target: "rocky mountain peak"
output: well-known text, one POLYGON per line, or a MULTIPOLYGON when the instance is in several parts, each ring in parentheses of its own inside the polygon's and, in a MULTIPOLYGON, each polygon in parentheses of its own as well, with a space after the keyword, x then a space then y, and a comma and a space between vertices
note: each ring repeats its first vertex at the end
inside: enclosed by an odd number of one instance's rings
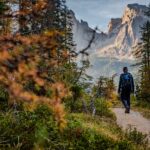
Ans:
MULTIPOLYGON (((144 13, 147 9, 147 7, 143 5, 135 4, 128 4, 126 7, 122 18, 112 18, 109 23, 108 28, 108 32, 106 33, 101 32, 96 32, 94 41, 93 42, 90 48, 87 52, 90 54, 89 59, 92 65, 93 66, 89 68, 88 73, 96 78, 100 76, 100 72, 102 73, 101 75, 109 76, 111 73, 111 75, 119 71, 119 68, 121 68, 124 66, 129 66, 133 63, 134 63, 135 59, 133 55, 133 48, 139 41, 140 43, 141 33, 141 28, 143 25, 148 19, 144 14, 144 13)), ((88 23, 82 20, 78 21, 73 12, 73 36, 75 44, 77 45, 76 47, 76 51, 84 49, 89 43, 93 36, 93 29, 88 26, 88 23)))
POLYGON ((125 9, 122 19, 122 24, 129 22, 135 17, 138 16, 143 16, 145 11, 146 11, 147 7, 144 5, 140 5, 136 3, 132 4, 128 4, 125 9))
POLYGON ((80 23, 84 26, 87 27, 89 27, 88 22, 84 21, 81 19, 80 23))
MULTIPOLYGON (((144 13, 147 9, 147 7, 143 5, 135 4, 128 4, 126 7, 122 18, 112 18, 109 23, 108 28, 108 32, 104 34, 102 33, 96 32, 95 38, 93 43, 88 51, 91 54, 96 54, 96 56, 101 57, 111 57, 119 59, 134 59, 133 54, 132 56, 133 47, 140 41, 141 35, 141 29, 140 27, 146 22, 148 18, 144 15, 144 13)), ((74 23, 73 30, 73 35, 75 43, 77 46, 77 50, 80 50, 86 47, 91 39, 93 35, 93 29, 90 28, 87 22, 83 21, 84 20, 78 21, 75 17, 73 13, 73 25, 74 23)))
POLYGON ((113 29, 114 29, 121 24, 122 20, 121 18, 111 18, 111 19, 108 25, 108 31, 109 33, 113 31, 113 29))

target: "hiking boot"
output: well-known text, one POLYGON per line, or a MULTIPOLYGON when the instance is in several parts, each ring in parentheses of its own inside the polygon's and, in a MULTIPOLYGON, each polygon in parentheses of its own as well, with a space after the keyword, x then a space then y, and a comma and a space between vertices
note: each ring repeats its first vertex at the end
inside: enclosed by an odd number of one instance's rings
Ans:
POLYGON ((125 113, 130 113, 130 109, 128 108, 126 108, 125 113))

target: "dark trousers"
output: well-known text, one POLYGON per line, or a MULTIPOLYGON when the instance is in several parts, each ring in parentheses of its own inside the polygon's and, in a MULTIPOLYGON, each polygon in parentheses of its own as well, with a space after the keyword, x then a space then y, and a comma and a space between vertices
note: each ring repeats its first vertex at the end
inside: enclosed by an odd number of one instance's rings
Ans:
POLYGON ((123 104, 126 109, 130 109, 130 92, 122 91, 121 94, 121 100, 123 104))

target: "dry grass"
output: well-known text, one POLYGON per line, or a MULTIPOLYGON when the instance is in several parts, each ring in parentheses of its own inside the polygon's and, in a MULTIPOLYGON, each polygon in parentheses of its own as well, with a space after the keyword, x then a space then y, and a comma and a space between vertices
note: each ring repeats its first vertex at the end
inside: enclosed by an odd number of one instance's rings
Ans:
POLYGON ((119 136, 123 133, 121 133, 121 129, 117 126, 115 119, 106 118, 102 117, 104 118, 98 116, 92 117, 91 115, 85 114, 71 114, 75 117, 81 122, 82 122, 83 127, 87 129, 91 129, 96 131, 97 132, 110 138, 114 140, 115 141, 119 140, 121 136, 119 136))

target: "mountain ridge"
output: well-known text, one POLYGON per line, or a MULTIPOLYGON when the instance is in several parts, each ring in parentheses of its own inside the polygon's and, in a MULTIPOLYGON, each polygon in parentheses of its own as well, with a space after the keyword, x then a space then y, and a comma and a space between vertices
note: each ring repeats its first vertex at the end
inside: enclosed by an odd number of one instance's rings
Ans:
MULTIPOLYGON (((136 3, 132 4, 128 4, 125 9, 124 12, 123 16, 120 18, 112 18, 109 23, 108 28, 108 32, 106 33, 103 32, 99 33, 97 32, 95 36, 94 42, 92 43, 91 47, 88 51, 90 54, 99 56, 100 57, 111 57, 119 59, 134 59, 132 54, 133 48, 140 40, 141 35, 140 32, 140 28, 148 18, 144 15, 145 10, 146 11, 147 7, 144 5, 140 5, 136 3)), ((82 49, 88 45, 88 43, 92 37, 93 31, 89 26, 87 22, 82 20, 78 21, 75 16, 75 14, 73 14, 73 28, 74 40, 77 45, 77 50, 81 50, 82 49)))

